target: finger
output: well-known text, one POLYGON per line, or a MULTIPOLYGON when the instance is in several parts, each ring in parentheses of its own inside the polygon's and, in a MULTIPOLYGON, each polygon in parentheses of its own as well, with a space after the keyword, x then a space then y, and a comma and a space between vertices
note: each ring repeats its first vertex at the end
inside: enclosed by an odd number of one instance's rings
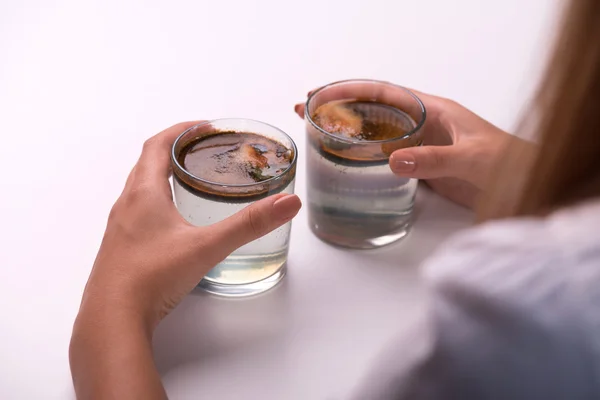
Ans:
MULTIPOLYGON (((344 85, 330 88, 329 92, 325 94, 321 100, 324 103, 333 100, 338 99, 360 97, 356 94, 366 90, 372 90, 372 84, 367 83, 363 84, 357 84, 350 87, 344 85)), ((294 111, 301 117, 299 118, 304 118, 305 114, 305 103, 299 103, 294 106, 294 111)), ((323 87, 318 87, 307 92, 307 97, 309 97, 323 87)))
POLYGON ((202 121, 191 121, 177 124, 163 131, 147 140, 144 144, 141 156, 136 164, 130 173, 125 185, 124 192, 136 190, 136 188, 149 187, 152 192, 157 193, 163 193, 167 198, 172 199, 171 187, 168 180, 171 168, 170 163, 170 150, 176 138, 187 129, 202 121))
MULTIPOLYGON (((294 106, 294 110, 297 115, 302 119, 304 119, 305 113, 305 103, 299 103, 294 106)), ((310 97, 314 92, 320 88, 321 87, 319 87, 312 90, 311 90, 307 93, 307 97, 310 97)))
POLYGON ((129 174, 125 184, 124 191, 124 192, 131 189, 132 186, 135 179, 135 177, 136 167, 134 166, 129 174))
MULTIPOLYGON (((361 83, 357 82, 351 85, 337 85, 329 86, 327 91, 319 94, 319 103, 323 104, 333 100, 358 98, 367 99, 377 99, 383 103, 393 105, 402 109, 418 121, 420 121, 423 117, 421 105, 413 99, 415 95, 425 103, 435 103, 435 97, 422 92, 416 91, 392 84, 382 84, 378 81, 365 81, 361 83)), ((294 110, 301 118, 304 118, 305 112, 305 105, 301 103, 295 105, 294 110)), ((307 96, 309 97, 315 93, 320 87, 308 92, 307 96)))
POLYGON ((214 255, 216 260, 222 260, 236 249, 246 244, 263 236, 291 220, 297 214, 301 207, 301 202, 297 195, 279 194, 267 198, 254 203, 228 218, 209 227, 213 243, 214 255))
POLYGON ((149 179, 153 181, 164 180, 169 177, 171 165, 170 155, 172 146, 177 137, 186 130, 202 121, 190 121, 180 123, 173 126, 148 139, 144 144, 141 156, 136 165, 137 174, 142 179, 149 179))
POLYGON ((427 146, 406 148, 395 151, 390 157, 389 163, 392 170, 395 174, 404 177, 423 179, 428 179, 446 177, 462 177, 462 169, 461 164, 464 157, 461 151, 457 151, 456 146, 427 146))
POLYGON ((294 110, 297 115, 301 118, 304 119, 305 113, 305 104, 303 103, 299 103, 294 106, 294 110))

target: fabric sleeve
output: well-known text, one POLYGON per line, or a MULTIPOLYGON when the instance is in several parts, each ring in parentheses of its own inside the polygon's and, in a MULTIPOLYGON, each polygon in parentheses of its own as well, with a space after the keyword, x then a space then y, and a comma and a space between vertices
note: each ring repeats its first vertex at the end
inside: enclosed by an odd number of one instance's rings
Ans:
POLYGON ((423 274, 429 293, 428 310, 420 324, 414 326, 388 348, 378 364, 362 383, 355 398, 368 400, 409 399, 445 400, 452 399, 576 399, 592 398, 594 376, 590 376, 590 358, 586 351, 569 298, 571 291, 563 273, 565 261, 544 228, 537 221, 524 221, 517 223, 496 223, 470 230, 454 238, 424 265, 423 274))

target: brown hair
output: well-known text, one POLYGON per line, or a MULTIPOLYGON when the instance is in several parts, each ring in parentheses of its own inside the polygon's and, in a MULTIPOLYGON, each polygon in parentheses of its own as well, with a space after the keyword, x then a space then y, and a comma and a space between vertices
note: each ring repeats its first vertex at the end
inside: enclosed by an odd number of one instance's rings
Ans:
POLYGON ((540 144, 535 152, 528 146, 517 140, 508 150, 498 169, 487 198, 483 200, 478 210, 479 220, 509 216, 538 215, 591 198, 600 196, 600 0, 572 0, 562 22, 562 28, 544 78, 536 96, 531 117, 538 118, 535 122, 540 144), (516 194, 513 199, 507 199, 504 195, 508 190, 516 194))

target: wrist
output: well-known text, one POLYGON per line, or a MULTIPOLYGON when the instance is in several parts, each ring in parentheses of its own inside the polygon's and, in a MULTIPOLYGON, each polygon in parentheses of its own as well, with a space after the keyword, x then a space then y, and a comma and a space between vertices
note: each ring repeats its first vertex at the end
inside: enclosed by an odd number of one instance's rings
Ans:
POLYGON ((73 334, 102 334, 104 335, 123 334, 127 332, 134 332, 142 334, 150 340, 155 326, 153 319, 148 317, 147 313, 141 312, 139 308, 128 302, 123 299, 118 301, 115 299, 109 301, 109 299, 91 298, 85 295, 74 324, 74 330, 73 334))
POLYGON ((111 326, 115 324, 120 325, 124 324, 141 328, 150 336, 157 323, 157 312, 152 308, 153 302, 143 296, 143 291, 126 284, 125 280, 118 282, 112 281, 108 282, 91 277, 85 288, 76 323, 80 321, 90 325, 99 320, 103 325, 111 326))
POLYGON ((88 305, 82 307, 75 321, 69 349, 69 358, 74 386, 78 398, 132 398, 161 399, 166 398, 152 357, 152 331, 143 319, 123 310, 116 310, 103 307, 92 307, 88 305))

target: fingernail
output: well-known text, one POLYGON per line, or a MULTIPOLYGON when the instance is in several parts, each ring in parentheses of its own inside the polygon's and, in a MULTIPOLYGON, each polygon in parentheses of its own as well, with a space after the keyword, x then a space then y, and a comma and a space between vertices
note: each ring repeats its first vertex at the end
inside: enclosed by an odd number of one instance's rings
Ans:
POLYGON ((416 164, 414 158, 408 155, 405 155, 401 157, 392 157, 390 161, 390 166, 393 172, 402 173, 406 173, 413 172, 416 168, 416 164))
POLYGON ((301 104, 297 104, 294 106, 294 110, 299 116, 300 114, 300 112, 299 111, 301 107, 301 104))
POLYGON ((284 195, 276 200, 273 204, 273 212, 277 219, 282 220, 288 220, 294 217, 300 209, 301 205, 300 199, 294 195, 284 195))

